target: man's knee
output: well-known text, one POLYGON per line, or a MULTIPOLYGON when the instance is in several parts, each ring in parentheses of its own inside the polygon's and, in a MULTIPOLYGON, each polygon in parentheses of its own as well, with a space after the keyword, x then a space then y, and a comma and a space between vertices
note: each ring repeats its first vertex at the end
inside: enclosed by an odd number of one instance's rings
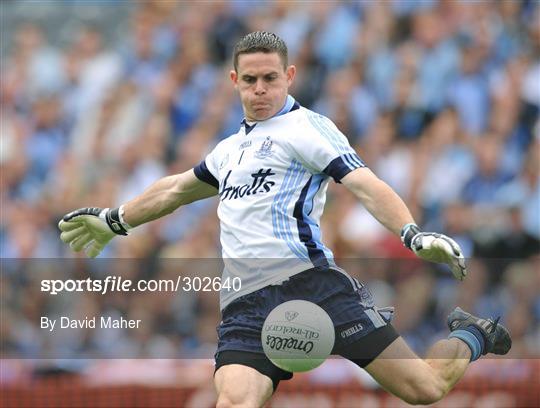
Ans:
POLYGON ((234 403, 227 397, 223 395, 218 395, 218 398, 216 404, 216 408, 229 408, 234 407, 234 403))
POLYGON ((216 408, 232 408, 249 407, 249 401, 246 401, 245 397, 240 397, 240 396, 225 392, 221 392, 218 396, 216 404, 216 408))
POLYGON ((233 407, 238 408, 243 407, 250 408, 262 406, 271 397, 273 389, 271 379, 250 367, 238 364, 231 364, 219 368, 216 372, 214 378, 218 398, 216 406, 220 408, 226 408, 233 407))
POLYGON ((406 402, 413 405, 428 405, 436 402, 442 399, 446 395, 446 391, 442 383, 435 378, 430 380, 422 379, 414 379, 408 384, 407 391, 400 397, 406 402))
POLYGON ((231 391, 224 390, 219 393, 217 397, 216 408, 252 408, 260 406, 264 404, 260 399, 253 395, 231 391))

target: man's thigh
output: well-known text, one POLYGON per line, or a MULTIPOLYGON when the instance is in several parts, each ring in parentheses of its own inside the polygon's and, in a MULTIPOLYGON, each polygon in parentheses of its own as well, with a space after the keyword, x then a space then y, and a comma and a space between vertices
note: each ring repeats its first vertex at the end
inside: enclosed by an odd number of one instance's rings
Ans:
POLYGON ((247 372, 253 370, 266 379, 269 379, 271 387, 271 393, 275 391, 278 385, 281 380, 288 380, 292 378, 293 374, 275 366, 264 353, 256 353, 244 351, 230 350, 217 352, 215 358, 215 377, 224 368, 231 366, 238 366, 248 368, 247 372))
POLYGON ((238 364, 231 364, 222 366, 215 371, 214 381, 218 397, 216 407, 238 406, 251 407, 262 407, 272 395, 273 391, 273 384, 270 378, 251 367, 238 364))

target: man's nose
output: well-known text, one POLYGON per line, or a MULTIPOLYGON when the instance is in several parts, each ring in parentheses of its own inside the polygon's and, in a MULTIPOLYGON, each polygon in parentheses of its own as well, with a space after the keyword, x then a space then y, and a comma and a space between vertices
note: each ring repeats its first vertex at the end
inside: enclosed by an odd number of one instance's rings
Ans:
POLYGON ((257 95, 261 95, 265 93, 266 91, 265 85, 263 80, 262 79, 258 79, 255 84, 255 94, 257 95))

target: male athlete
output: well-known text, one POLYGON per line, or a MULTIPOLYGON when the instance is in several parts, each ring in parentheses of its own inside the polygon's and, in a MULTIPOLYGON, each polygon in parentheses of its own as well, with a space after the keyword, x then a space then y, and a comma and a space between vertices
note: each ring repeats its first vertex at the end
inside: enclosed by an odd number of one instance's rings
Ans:
POLYGON ((463 375, 469 363, 488 353, 506 354, 512 345, 508 331, 496 321, 477 318, 457 308, 448 316, 449 338, 433 345, 424 360, 417 357, 391 325, 389 314, 375 306, 366 288, 334 264, 332 253, 321 241, 319 221, 324 206, 326 189, 331 178, 352 191, 377 220, 401 238, 405 246, 423 259, 448 264, 457 279, 463 280, 466 275, 464 259, 459 246, 451 239, 441 234, 421 232, 404 203, 391 188, 372 173, 350 146, 346 138, 329 119, 300 106, 287 92, 296 75, 295 65, 288 65, 286 44, 279 37, 269 32, 252 32, 239 41, 234 50, 234 68, 229 75, 241 99, 245 117, 238 132, 224 140, 194 169, 160 179, 139 196, 115 209, 83 208, 67 214, 60 223, 61 239, 75 251, 85 250, 88 256, 95 257, 115 235, 127 235, 129 229, 169 214, 179 207, 204 198, 219 195, 218 215, 220 220, 222 253, 225 261, 224 277, 241 277, 243 286, 240 292, 222 290, 220 296, 222 320, 218 328, 218 346, 214 381, 218 394, 217 407, 249 407, 264 406, 281 380, 292 378, 292 374, 276 367, 263 355, 260 333, 264 319, 275 306, 291 299, 304 299, 317 303, 327 311, 335 326, 336 340, 333 353, 349 359, 363 368, 385 389, 408 403, 429 404, 441 399, 463 375))

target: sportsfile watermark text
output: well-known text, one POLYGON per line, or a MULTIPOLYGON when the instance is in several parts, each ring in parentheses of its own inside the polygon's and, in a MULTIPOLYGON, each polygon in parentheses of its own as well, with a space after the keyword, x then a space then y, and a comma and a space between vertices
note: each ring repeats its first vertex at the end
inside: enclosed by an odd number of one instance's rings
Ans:
POLYGON ((135 281, 117 276, 108 276, 104 279, 70 279, 66 280, 54 279, 45 279, 41 281, 41 291, 54 295, 67 292, 96 292, 102 294, 113 292, 200 292, 240 291, 242 284, 241 279, 237 277, 223 279, 220 277, 205 277, 179 276, 175 279, 160 279, 138 280, 135 281))

